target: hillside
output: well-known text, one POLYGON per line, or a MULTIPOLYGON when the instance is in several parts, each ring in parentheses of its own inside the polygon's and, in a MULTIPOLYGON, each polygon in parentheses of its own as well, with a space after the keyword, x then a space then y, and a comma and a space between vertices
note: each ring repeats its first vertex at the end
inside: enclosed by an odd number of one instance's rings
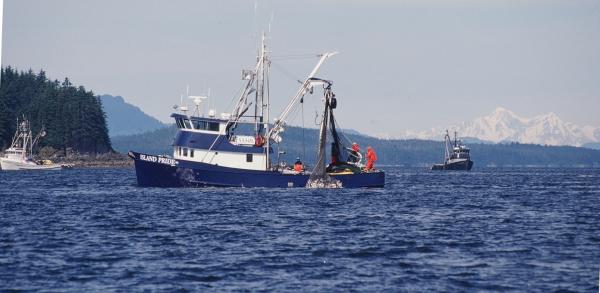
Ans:
POLYGON ((107 119, 107 123, 110 137, 122 135, 128 135, 141 133, 151 131, 167 126, 155 118, 145 113, 139 108, 126 102, 121 96, 101 95, 99 97, 102 103, 107 119))
POLYGON ((101 101, 91 91, 87 91, 83 86, 73 86, 67 77, 63 82, 49 80, 43 71, 36 74, 31 71, 25 72, 20 72, 10 67, 1 69, 0 100, 0 146, 3 150, 8 147, 15 132, 17 118, 24 116, 30 120, 33 132, 37 134, 42 127, 46 127, 47 136, 40 142, 39 147, 48 146, 65 152, 69 149, 81 153, 104 153, 112 150, 106 124, 105 114, 102 109, 101 101))
MULTIPOLYGON (((562 147, 512 143, 506 144, 493 144, 475 143, 469 145, 476 168, 486 166, 554 166, 558 167, 593 166, 600 167, 600 151, 585 148, 573 147, 562 147)), ((444 152, 444 142, 413 139, 409 140, 385 140, 359 135, 347 135, 349 139, 358 143, 362 146, 363 152, 369 144, 374 147, 378 154, 380 164, 414 166, 428 166, 442 161, 444 152)), ((138 135, 113 137, 113 147, 120 152, 125 152, 132 150, 157 154, 172 154, 171 146, 176 130, 173 125, 162 129, 138 135)), ((286 127, 285 140, 280 146, 280 150, 284 150, 287 154, 282 155, 282 161, 293 161, 297 156, 303 158, 307 163, 314 161, 316 153, 316 143, 318 138, 316 129, 304 129, 304 144, 300 143, 303 139, 302 128, 286 127), (304 157, 304 148, 307 152, 304 157)))
POLYGON ((155 130, 139 134, 111 137, 112 143, 115 150, 122 153, 127 153, 129 150, 133 150, 153 154, 172 154, 172 146, 171 148, 176 131, 176 127, 172 125, 155 130))

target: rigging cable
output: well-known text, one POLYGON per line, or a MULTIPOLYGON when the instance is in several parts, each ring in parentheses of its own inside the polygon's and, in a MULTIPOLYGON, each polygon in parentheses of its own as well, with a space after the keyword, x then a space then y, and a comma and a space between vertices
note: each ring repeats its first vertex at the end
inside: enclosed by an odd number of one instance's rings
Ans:
POLYGON ((302 119, 302 141, 303 151, 303 155, 302 159, 305 160, 306 160, 306 147, 305 132, 304 113, 304 97, 302 97, 300 101, 301 105, 302 119))
POLYGON ((347 137, 343 130, 344 129, 337 121, 337 119, 333 118, 335 124, 336 124, 340 131, 338 131, 343 137, 346 141, 347 144, 351 144, 352 140, 350 140, 348 136, 347 137))
POLYGON ((302 54, 297 54, 277 55, 271 55, 271 60, 290 60, 307 59, 311 59, 316 57, 320 57, 320 54, 316 53, 306 53, 302 54))
POLYGON ((287 77, 301 84, 303 83, 300 78, 299 78, 295 75, 287 70, 283 67, 277 63, 271 62, 272 65, 274 65, 273 67, 280 71, 282 73, 287 77))

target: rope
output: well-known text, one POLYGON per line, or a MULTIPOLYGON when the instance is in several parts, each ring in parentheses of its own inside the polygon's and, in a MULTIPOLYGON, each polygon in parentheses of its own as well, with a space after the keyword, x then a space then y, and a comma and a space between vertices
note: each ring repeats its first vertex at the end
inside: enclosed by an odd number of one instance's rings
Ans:
POLYGON ((272 65, 287 77, 301 84, 303 84, 302 83, 301 79, 296 76, 292 73, 288 71, 284 68, 276 63, 272 63, 272 65))
POLYGON ((238 97, 241 93, 246 87, 245 85, 242 85, 238 91, 231 99, 227 106, 223 109, 229 109, 232 105, 235 100, 238 100, 237 95, 238 97))
POLYGON ((306 152, 305 133, 304 114, 304 102, 302 97, 301 102, 302 121, 302 137, 303 155, 303 160, 306 160, 306 152))
POLYGON ((302 54, 295 54, 281 55, 277 55, 271 56, 271 60, 288 60, 307 59, 316 58, 320 57, 320 54, 316 53, 306 53, 302 54))
POLYGON ((349 144, 353 141, 349 139, 342 130, 344 129, 338 122, 336 118, 334 117, 333 119, 335 123, 340 131, 338 131, 339 134, 340 132, 342 136, 346 141, 349 144))

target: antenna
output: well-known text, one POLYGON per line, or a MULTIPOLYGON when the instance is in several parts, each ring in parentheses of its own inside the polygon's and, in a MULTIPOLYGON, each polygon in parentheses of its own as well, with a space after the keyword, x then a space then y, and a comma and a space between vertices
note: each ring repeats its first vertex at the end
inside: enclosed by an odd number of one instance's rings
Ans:
POLYGON ((185 114, 188 110, 188 109, 187 105, 184 105, 183 100, 183 96, 184 95, 180 94, 180 105, 178 106, 176 105, 172 107, 175 109, 179 108, 179 110, 185 114))
POLYGON ((209 99, 208 102, 208 116, 212 118, 213 117, 216 115, 216 103, 210 98, 211 96, 211 88, 208 88, 207 98, 209 99), (211 105, 212 103, 212 107, 211 105))
POLYGON ((253 13, 254 11, 253 18, 253 27, 251 35, 252 40, 253 39, 257 38, 258 23, 257 19, 258 9, 258 0, 254 0, 254 8, 253 13))

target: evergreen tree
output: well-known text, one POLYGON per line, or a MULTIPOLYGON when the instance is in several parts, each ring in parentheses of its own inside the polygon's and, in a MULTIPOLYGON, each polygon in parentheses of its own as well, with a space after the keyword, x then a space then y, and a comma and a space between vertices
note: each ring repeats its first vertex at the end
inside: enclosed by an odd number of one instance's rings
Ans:
POLYGON ((41 71, 37 74, 30 70, 26 72, 19 72, 11 67, 1 68, 0 99, 0 148, 5 149, 10 143, 16 127, 16 120, 24 116, 31 122, 32 130, 35 134, 40 131, 43 126, 48 134, 40 143, 41 146, 48 146, 65 151, 69 148, 81 153, 100 153, 112 151, 106 124, 106 117, 98 98, 90 91, 86 91, 83 86, 75 87, 67 77, 62 83, 57 80, 52 81, 48 79, 45 72, 41 71))

